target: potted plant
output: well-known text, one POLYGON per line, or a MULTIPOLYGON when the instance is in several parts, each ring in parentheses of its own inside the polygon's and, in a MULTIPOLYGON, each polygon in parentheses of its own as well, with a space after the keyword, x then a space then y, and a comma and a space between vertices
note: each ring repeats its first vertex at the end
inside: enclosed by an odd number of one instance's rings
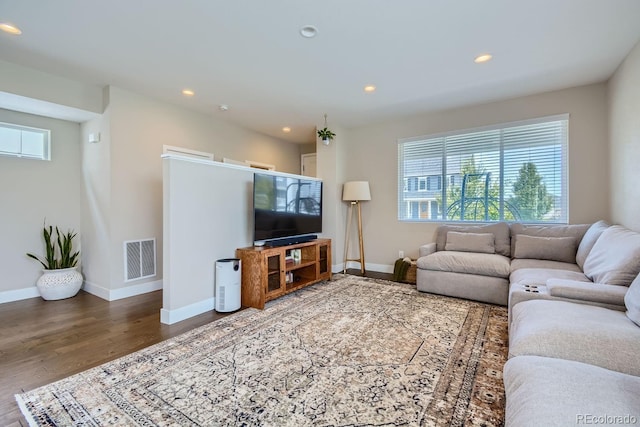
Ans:
POLYGON ((77 233, 70 231, 62 234, 56 225, 55 229, 56 239, 53 238, 53 227, 45 224, 43 228, 43 236, 45 244, 46 257, 42 259, 32 253, 27 253, 27 256, 36 260, 41 263, 44 268, 42 276, 38 280, 36 284, 43 299, 48 300, 55 300, 68 298, 76 295, 83 283, 83 278, 81 273, 77 271, 77 264, 79 257, 79 251, 73 252, 73 240, 77 233))
POLYGON ((330 142, 336 135, 325 126, 324 128, 317 131, 318 137, 320 137, 325 145, 328 145, 330 142))

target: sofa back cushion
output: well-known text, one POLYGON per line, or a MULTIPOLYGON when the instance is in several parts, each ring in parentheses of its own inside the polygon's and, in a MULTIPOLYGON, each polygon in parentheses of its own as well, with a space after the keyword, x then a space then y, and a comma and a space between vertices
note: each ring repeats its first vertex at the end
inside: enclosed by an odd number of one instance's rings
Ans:
POLYGON ((602 233, 605 230, 611 225, 606 222, 601 220, 591 225, 585 234, 581 241, 577 250, 576 257, 576 263, 580 266, 581 270, 584 266, 584 263, 589 253, 592 249, 595 243, 602 233))
POLYGON ((518 234, 512 240, 512 245, 514 248, 514 254, 513 258, 525 258, 556 261, 568 263, 575 263, 576 257, 576 239, 570 236, 564 237, 543 237, 518 234))
POLYGON ((640 274, 633 280, 624 298, 624 302, 627 310, 626 313, 629 319, 639 326, 640 326, 640 274))
POLYGON ((629 286, 636 277, 640 271, 640 233, 635 232, 618 225, 613 225, 604 230, 595 243, 584 262, 584 273, 588 278, 597 283, 629 286))
MULTIPOLYGON (((528 225, 517 223, 511 224, 511 232, 512 238, 518 235, 522 234, 530 236, 543 237, 574 237, 576 245, 579 245, 583 237, 589 228, 591 224, 559 225, 528 225)), ((514 258, 515 252, 515 245, 511 245, 511 257, 514 258)))
POLYGON ((495 236, 491 233, 462 233, 453 231, 449 231, 447 234, 447 238, 445 246, 445 251, 477 252, 475 253, 495 253, 495 236))
POLYGON ((441 225, 436 230, 436 250, 441 251, 445 250, 448 232, 453 231, 463 233, 491 233, 494 235, 495 251, 498 254, 506 256, 510 256, 510 236, 509 225, 503 221, 495 224, 471 225, 441 225))

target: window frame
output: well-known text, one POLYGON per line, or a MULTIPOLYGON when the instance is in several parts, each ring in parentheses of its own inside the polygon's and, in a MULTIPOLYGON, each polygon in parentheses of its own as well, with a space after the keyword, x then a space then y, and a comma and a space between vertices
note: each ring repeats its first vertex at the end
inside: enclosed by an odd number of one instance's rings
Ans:
MULTIPOLYGON (((441 184, 442 202, 447 203, 446 196, 447 188, 458 180, 462 186, 463 175, 454 172, 448 173, 447 166, 448 156, 446 139, 454 137, 462 137, 468 134, 496 131, 500 131, 499 155, 499 178, 497 182, 499 189, 500 218, 495 220, 464 220, 444 217, 432 219, 416 218, 410 215, 409 204, 421 201, 404 193, 412 190, 398 191, 398 198, 397 213, 399 222, 459 223, 464 224, 479 223, 512 222, 519 222, 533 224, 567 224, 569 216, 569 182, 568 178, 569 158, 569 125, 570 113, 555 115, 498 124, 406 138, 397 139, 398 155, 398 183, 401 183, 405 172, 403 163, 404 153, 403 148, 406 143, 414 143, 424 141, 442 139, 442 147, 436 147, 432 150, 436 152, 441 150, 442 170, 440 175, 428 175, 441 177, 441 184), (559 174, 560 188, 560 196, 555 196, 561 200, 558 204, 561 213, 558 219, 552 220, 512 220, 504 219, 505 203, 506 199, 505 166, 505 144, 502 133, 511 128, 540 124, 541 125, 554 122, 564 122, 559 124, 559 128, 562 132, 562 139, 559 145, 561 170, 559 174)), ((484 154, 480 148, 477 152, 470 152, 472 156, 484 154)), ((438 206, 439 210, 447 211, 443 206, 438 206)), ((433 201, 431 201, 431 211, 433 211, 433 201)), ((528 148, 526 144, 521 148, 528 148)), ((416 174, 416 170, 409 172, 416 174)), ((443 216, 447 215, 443 211, 443 216)))
POLYGON ((12 123, 4 122, 0 122, 0 128, 3 128, 17 130, 21 132, 20 141, 20 152, 4 151, 0 150, 0 156, 18 158, 48 161, 51 161, 51 130, 12 123), (22 147, 22 132, 34 133, 43 135, 43 156, 38 156, 25 154, 22 147))

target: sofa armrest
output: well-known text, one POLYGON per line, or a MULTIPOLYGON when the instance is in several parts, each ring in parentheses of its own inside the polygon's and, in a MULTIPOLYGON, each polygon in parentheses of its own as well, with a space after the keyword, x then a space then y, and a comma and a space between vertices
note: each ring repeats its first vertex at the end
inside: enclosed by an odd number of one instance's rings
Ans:
POLYGON ((436 243, 429 243, 419 247, 419 257, 422 257, 436 252, 436 243))
POLYGON ((626 286, 601 284, 562 279, 552 279, 547 280, 546 285, 551 296, 600 303, 624 306, 624 297, 628 289, 626 286))

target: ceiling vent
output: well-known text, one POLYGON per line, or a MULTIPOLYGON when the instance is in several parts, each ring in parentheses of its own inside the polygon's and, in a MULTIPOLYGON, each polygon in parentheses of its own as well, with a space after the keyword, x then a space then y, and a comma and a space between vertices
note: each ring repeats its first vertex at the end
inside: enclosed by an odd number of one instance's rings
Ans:
POLYGON ((149 239, 130 241, 124 241, 124 258, 125 282, 156 276, 156 243, 155 238, 149 239))

